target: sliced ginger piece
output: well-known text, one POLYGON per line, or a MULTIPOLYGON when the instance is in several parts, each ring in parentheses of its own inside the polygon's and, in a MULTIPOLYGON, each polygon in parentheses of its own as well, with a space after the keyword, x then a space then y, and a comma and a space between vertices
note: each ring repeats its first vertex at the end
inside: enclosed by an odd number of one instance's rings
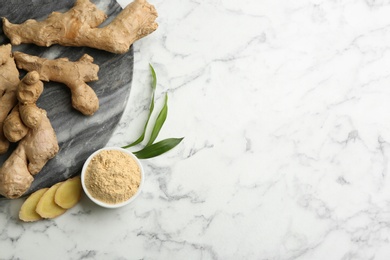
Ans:
POLYGON ((63 208, 57 205, 54 200, 55 194, 57 190, 63 182, 59 182, 48 189, 43 195, 39 201, 36 208, 36 212, 43 218, 54 218, 59 216, 66 212, 66 209, 63 208))
POLYGON ((42 217, 36 212, 36 208, 38 203, 43 195, 49 188, 42 188, 31 194, 25 201, 22 205, 22 206, 19 212, 19 219, 25 222, 33 222, 42 219, 42 217))
POLYGON ((65 181, 60 185, 55 194, 54 200, 56 204, 65 209, 69 209, 76 205, 80 200, 81 199, 82 189, 81 180, 80 176, 76 176, 65 181))

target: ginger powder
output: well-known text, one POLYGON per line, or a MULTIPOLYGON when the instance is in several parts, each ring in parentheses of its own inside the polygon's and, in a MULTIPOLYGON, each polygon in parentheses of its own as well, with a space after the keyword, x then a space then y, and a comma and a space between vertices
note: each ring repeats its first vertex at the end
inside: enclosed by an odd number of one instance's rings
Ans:
POLYGON ((108 204, 117 204, 125 201, 132 197, 137 191, 140 185, 141 179, 141 171, 136 161, 128 154, 119 150, 102 150, 90 160, 85 172, 84 181, 87 189, 91 196, 98 200, 108 204))

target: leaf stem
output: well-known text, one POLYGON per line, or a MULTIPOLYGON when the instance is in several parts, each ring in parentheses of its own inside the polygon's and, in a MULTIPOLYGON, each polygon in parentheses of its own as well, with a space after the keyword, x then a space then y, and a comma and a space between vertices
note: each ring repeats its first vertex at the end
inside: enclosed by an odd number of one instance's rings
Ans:
POLYGON ((144 140, 147 127, 151 116, 154 109, 155 89, 156 91, 157 81, 157 77, 154 69, 152 65, 150 64, 149 64, 152 76, 152 83, 151 88, 152 86, 152 94, 148 117, 145 123, 142 134, 140 135, 138 139, 137 139, 133 142, 132 143, 122 147, 122 148, 126 148, 125 149, 136 145, 140 143, 144 140))
POLYGON ((132 153, 135 155, 140 159, 147 159, 155 157, 167 152, 179 144, 184 138, 185 137, 181 138, 168 138, 148 146, 144 147, 143 149, 132 153))

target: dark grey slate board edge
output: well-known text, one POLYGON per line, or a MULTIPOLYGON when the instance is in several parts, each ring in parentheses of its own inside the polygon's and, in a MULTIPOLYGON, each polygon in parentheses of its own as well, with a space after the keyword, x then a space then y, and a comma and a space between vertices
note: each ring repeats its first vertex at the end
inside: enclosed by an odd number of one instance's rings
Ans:
MULTIPOLYGON (((31 45, 14 46, 13 49, 33 55, 52 58, 67 57, 71 60, 76 60, 86 53, 93 57, 95 63, 99 65, 99 81, 88 83, 96 92, 100 101, 100 108, 92 117, 87 117, 74 110, 71 106, 69 90, 61 84, 53 82, 45 83, 45 89, 37 104, 46 111, 56 132, 60 147, 60 151, 54 159, 50 160, 36 177, 30 189, 25 196, 41 188, 50 186, 58 182, 79 174, 85 159, 94 151, 106 145, 123 114, 130 93, 133 74, 134 53, 133 46, 128 53, 120 55, 83 47, 65 47, 56 45, 48 48, 31 45)), ((8 18, 11 22, 20 23, 29 18, 42 19, 53 11, 64 11, 72 7, 75 1, 47 0, 11 1, 0 0, 0 16, 8 18)), ((98 7, 105 11, 109 17, 107 22, 117 15, 122 9, 115 0, 92 0, 98 7)), ((9 42, 0 29, 0 44, 4 44, 9 42)), ((0 166, 6 159, 9 154, 0 155, 0 166)), ((20 77, 26 74, 22 70, 20 77)))

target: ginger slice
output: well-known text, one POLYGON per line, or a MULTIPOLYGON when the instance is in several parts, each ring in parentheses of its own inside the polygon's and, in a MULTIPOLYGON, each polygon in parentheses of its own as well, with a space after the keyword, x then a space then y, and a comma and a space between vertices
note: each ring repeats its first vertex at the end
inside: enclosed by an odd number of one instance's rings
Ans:
POLYGON ((132 43, 148 35, 157 29, 158 25, 155 21, 158 15, 154 6, 150 4, 145 0, 135 0, 123 9, 112 22, 102 28, 97 28, 103 21, 106 17, 95 5, 87 0, 77 0, 74 7, 64 13, 53 12, 45 21, 28 20, 21 24, 13 24, 3 17, 3 30, 6 35, 11 41, 12 45, 18 45, 24 43, 33 43, 39 46, 50 46, 54 44, 59 44, 65 46, 85 46, 120 54, 124 53, 128 51, 132 43))
MULTIPOLYGON (((20 93, 16 94, 20 100, 19 108, 24 107, 19 111, 27 114, 18 119, 30 121, 32 128, 29 128, 27 133, 20 141, 17 147, 3 164, 0 169, 0 194, 8 198, 17 198, 23 195, 31 185, 33 179, 33 175, 38 174, 45 164, 58 153, 59 149, 57 138, 53 128, 48 118, 45 110, 38 108, 35 104, 28 102, 37 98, 35 94, 39 93, 42 82, 40 82, 36 72, 29 72, 20 82, 18 86, 18 92, 24 92, 26 94, 20 93)), ((4 130, 10 130, 4 126, 4 130)), ((7 134, 12 135, 12 133, 7 134)))
POLYGON ((10 112, 15 106, 17 104, 16 91, 19 81, 19 71, 18 71, 11 53, 11 44, 0 46, 0 154, 4 153, 8 150, 9 146, 9 140, 4 136, 3 129, 4 120, 5 120, 10 112))
POLYGON ((19 219, 25 222, 33 222, 42 219, 42 217, 36 212, 36 208, 39 201, 43 195, 49 188, 43 188, 36 191, 29 196, 23 203, 19 212, 19 219))
POLYGON ((28 71, 37 71, 40 76, 40 80, 47 81, 53 81, 65 84, 71 91, 72 99, 72 106, 85 115, 92 115, 99 109, 99 101, 97 96, 93 89, 85 83, 98 80, 99 65, 93 64, 93 58, 87 54, 84 54, 78 61, 74 62, 70 61, 66 58, 62 58, 51 60, 30 55, 20 52, 15 52, 14 55, 16 63, 18 68, 28 71))
POLYGON ((62 183, 60 182, 50 187, 43 195, 39 201, 36 207, 36 212, 43 218, 54 218, 59 216, 66 212, 66 209, 63 208, 57 205, 54 200, 55 194, 57 190, 60 186, 62 183))
POLYGON ((65 209, 69 209, 76 205, 80 200, 81 199, 82 189, 81 180, 80 176, 76 176, 65 181, 60 185, 55 194, 55 196, 54 200, 56 204, 65 209))

